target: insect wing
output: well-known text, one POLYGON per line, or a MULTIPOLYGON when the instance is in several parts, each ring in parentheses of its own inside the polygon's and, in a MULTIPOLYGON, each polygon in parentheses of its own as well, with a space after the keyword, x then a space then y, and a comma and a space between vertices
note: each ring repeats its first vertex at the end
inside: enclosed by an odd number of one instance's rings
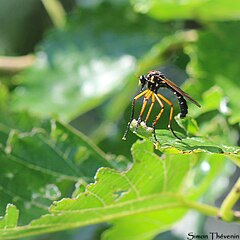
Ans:
POLYGON ((165 78, 164 81, 166 84, 172 88, 177 92, 181 94, 187 98, 192 102, 199 107, 201 107, 201 105, 195 100, 191 97, 185 92, 176 85, 171 81, 165 78))

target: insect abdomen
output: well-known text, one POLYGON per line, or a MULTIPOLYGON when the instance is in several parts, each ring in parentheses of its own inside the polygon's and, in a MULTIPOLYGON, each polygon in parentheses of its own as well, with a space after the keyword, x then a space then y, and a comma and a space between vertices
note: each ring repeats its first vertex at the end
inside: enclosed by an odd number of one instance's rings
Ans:
POLYGON ((177 92, 175 93, 178 99, 179 102, 180 112, 181 110, 180 117, 181 118, 187 117, 186 116, 188 112, 188 108, 187 103, 183 96, 177 92))

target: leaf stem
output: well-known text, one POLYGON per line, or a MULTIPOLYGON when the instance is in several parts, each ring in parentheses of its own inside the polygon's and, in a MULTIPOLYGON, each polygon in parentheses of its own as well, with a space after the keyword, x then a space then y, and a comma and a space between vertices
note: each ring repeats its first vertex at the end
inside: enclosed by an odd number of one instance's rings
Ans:
POLYGON ((224 200, 220 208, 220 210, 219 214, 222 219, 226 221, 234 221, 236 217, 237 219, 238 217, 234 215, 233 208, 236 203, 240 198, 240 178, 239 178, 229 193, 224 200))
POLYGON ((190 208, 194 209, 206 215, 216 217, 218 215, 219 211, 220 210, 216 207, 209 205, 193 201, 188 200, 186 199, 182 199, 182 200, 184 204, 185 205, 190 208))

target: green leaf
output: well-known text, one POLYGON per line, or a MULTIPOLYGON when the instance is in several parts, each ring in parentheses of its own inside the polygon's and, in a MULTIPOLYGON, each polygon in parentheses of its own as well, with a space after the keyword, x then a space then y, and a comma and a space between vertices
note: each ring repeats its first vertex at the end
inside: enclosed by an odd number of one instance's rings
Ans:
POLYGON ((212 111, 216 110, 220 110, 221 106, 221 102, 224 101, 224 91, 220 87, 215 85, 208 90, 205 91, 202 96, 202 104, 201 109, 194 109, 193 112, 194 117, 196 117, 202 114, 212 111))
POLYGON ((153 237, 162 232, 169 230, 174 222, 181 219, 185 213, 185 209, 179 209, 162 209, 161 212, 151 212, 142 214, 138 214, 122 219, 115 220, 113 227, 109 229, 103 233, 103 240, 109 240, 113 239, 120 240, 129 240, 127 239, 136 240, 140 239, 142 240, 153 239, 153 237))
POLYGON ((15 89, 12 104, 13 109, 26 109, 38 115, 47 116, 54 113, 69 120, 99 105, 109 97, 122 89, 134 72, 137 58, 144 54, 154 43, 158 42, 160 38, 168 33, 170 29, 165 26, 161 26, 156 22, 144 16, 140 16, 125 7, 115 7, 109 4, 104 4, 96 9, 82 9, 76 12, 70 19, 65 29, 61 31, 57 30, 53 31, 46 39, 44 43, 40 46, 41 52, 38 52, 38 59, 35 66, 18 76, 18 81, 21 85, 15 89), (141 42, 135 40, 141 38, 141 42))
POLYGON ((33 131, 29 133, 24 133, 20 134, 16 133, 11 134, 9 138, 7 143, 6 150, 7 155, 13 156, 14 158, 18 159, 23 162, 30 167, 37 169, 41 171, 48 172, 53 175, 60 176, 67 178, 71 178, 71 176, 80 176, 81 174, 74 167, 71 163, 64 158, 63 154, 57 151, 57 147, 53 145, 51 141, 48 141, 46 137, 39 131, 33 131))
POLYGON ((8 204, 6 208, 6 213, 4 217, 5 218, 0 219, 0 228, 5 228, 3 229, 11 228, 15 228, 17 225, 18 218, 19 214, 19 210, 16 208, 17 207, 11 204, 8 204))
POLYGON ((160 232, 168 229, 177 221, 182 218, 189 208, 194 208, 210 215, 216 215, 218 209, 192 202, 204 193, 213 180, 218 174, 223 165, 225 159, 224 155, 211 159, 209 167, 207 171, 202 168, 201 161, 207 161, 206 155, 192 153, 190 154, 166 154, 161 157, 153 152, 153 145, 148 141, 139 141, 133 145, 132 151, 134 163, 130 169, 124 172, 119 172, 115 170, 107 168, 100 168, 95 177, 95 183, 89 184, 84 192, 79 194, 76 198, 70 199, 63 199, 53 204, 50 209, 50 213, 40 218, 33 221, 28 225, 0 231, 0 235, 2 239, 10 239, 17 236, 20 237, 73 228, 106 221, 113 224, 113 228, 107 231, 104 235, 104 239, 129 239, 130 235, 133 239, 151 239, 160 232), (135 230, 130 227, 137 224, 139 224, 139 229, 135 230), (128 237, 125 231, 130 231, 128 237))
POLYGON ((0 82, 0 107, 3 108, 4 108, 6 102, 9 96, 8 91, 6 86, 0 82))
POLYGON ((181 153, 204 152, 222 154, 231 157, 232 154, 240 160, 240 147, 234 146, 228 146, 214 142, 209 139, 205 137, 186 137, 182 134, 178 132, 176 133, 182 140, 177 139, 169 130, 156 130, 156 135, 158 143, 153 136, 153 129, 141 123, 136 131, 137 120, 134 119, 130 125, 130 129, 143 139, 146 139, 154 143, 156 148, 162 152, 175 153, 181 153))
POLYGON ((219 89, 217 94, 216 90, 214 95, 218 94, 217 98, 215 98, 217 96, 212 96, 213 98, 209 98, 213 93, 208 92, 209 97, 205 94, 204 98, 206 99, 203 105, 203 111, 210 110, 214 107, 227 116, 229 116, 229 123, 234 124, 240 122, 240 113, 239 115, 240 103, 238 98, 239 90, 239 67, 238 63, 240 60, 240 53, 239 48, 240 34, 236 30, 240 27, 240 22, 233 22, 229 23, 222 23, 214 24, 209 28, 204 30, 200 30, 198 39, 195 44, 186 46, 185 50, 190 56, 191 60, 188 69, 190 74, 195 80, 194 87, 189 85, 187 91, 197 96, 206 91, 212 91, 211 88, 219 89), (229 40, 229 36, 231 36, 231 41, 229 40))
POLYGON ((231 1, 230 5, 228 0, 204 0, 206 1, 198 0, 172 1, 172 0, 157 1, 153 0, 132 0, 133 5, 136 11, 143 13, 146 13, 153 17, 157 19, 166 21, 179 19, 212 20, 216 21, 229 20, 234 20, 239 19, 240 5, 239 1, 231 1))
POLYGON ((40 119, 36 117, 30 116, 28 112, 24 111, 20 112, 14 112, 9 109, 9 93, 7 89, 4 85, 0 84, 0 113, 1 111, 0 118, 0 143, 5 146, 6 146, 9 135, 12 130, 13 130, 17 132, 28 132, 32 131, 33 128, 41 128, 45 130, 46 132, 50 132, 51 128, 51 124, 49 120, 50 119, 40 119))
POLYGON ((8 202, 16 205, 21 212, 19 220, 20 224, 25 224, 47 212, 47 209, 53 200, 59 199, 69 194, 69 189, 75 183, 81 179, 85 183, 91 181, 97 169, 101 166, 112 166, 111 159, 102 151, 89 139, 79 132, 57 121, 41 120, 30 116, 26 113, 16 113, 3 110, 0 119, 0 130, 1 141, 0 152, 1 156, 0 161, 1 166, 0 175, 0 196, 1 202, 0 211, 2 215, 8 202))
POLYGON ((198 125, 195 119, 191 117, 188 116, 183 119, 182 119, 178 116, 176 116, 175 119, 179 126, 184 129, 186 133, 188 136, 191 135, 196 135, 199 129, 198 125))

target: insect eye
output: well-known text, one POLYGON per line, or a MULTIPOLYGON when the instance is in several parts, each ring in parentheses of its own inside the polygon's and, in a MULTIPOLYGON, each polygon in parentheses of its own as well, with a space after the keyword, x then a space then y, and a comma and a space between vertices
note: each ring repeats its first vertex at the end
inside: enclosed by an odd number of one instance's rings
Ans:
POLYGON ((146 82, 146 79, 144 75, 141 75, 139 78, 139 79, 142 85, 143 83, 143 86, 146 82))

